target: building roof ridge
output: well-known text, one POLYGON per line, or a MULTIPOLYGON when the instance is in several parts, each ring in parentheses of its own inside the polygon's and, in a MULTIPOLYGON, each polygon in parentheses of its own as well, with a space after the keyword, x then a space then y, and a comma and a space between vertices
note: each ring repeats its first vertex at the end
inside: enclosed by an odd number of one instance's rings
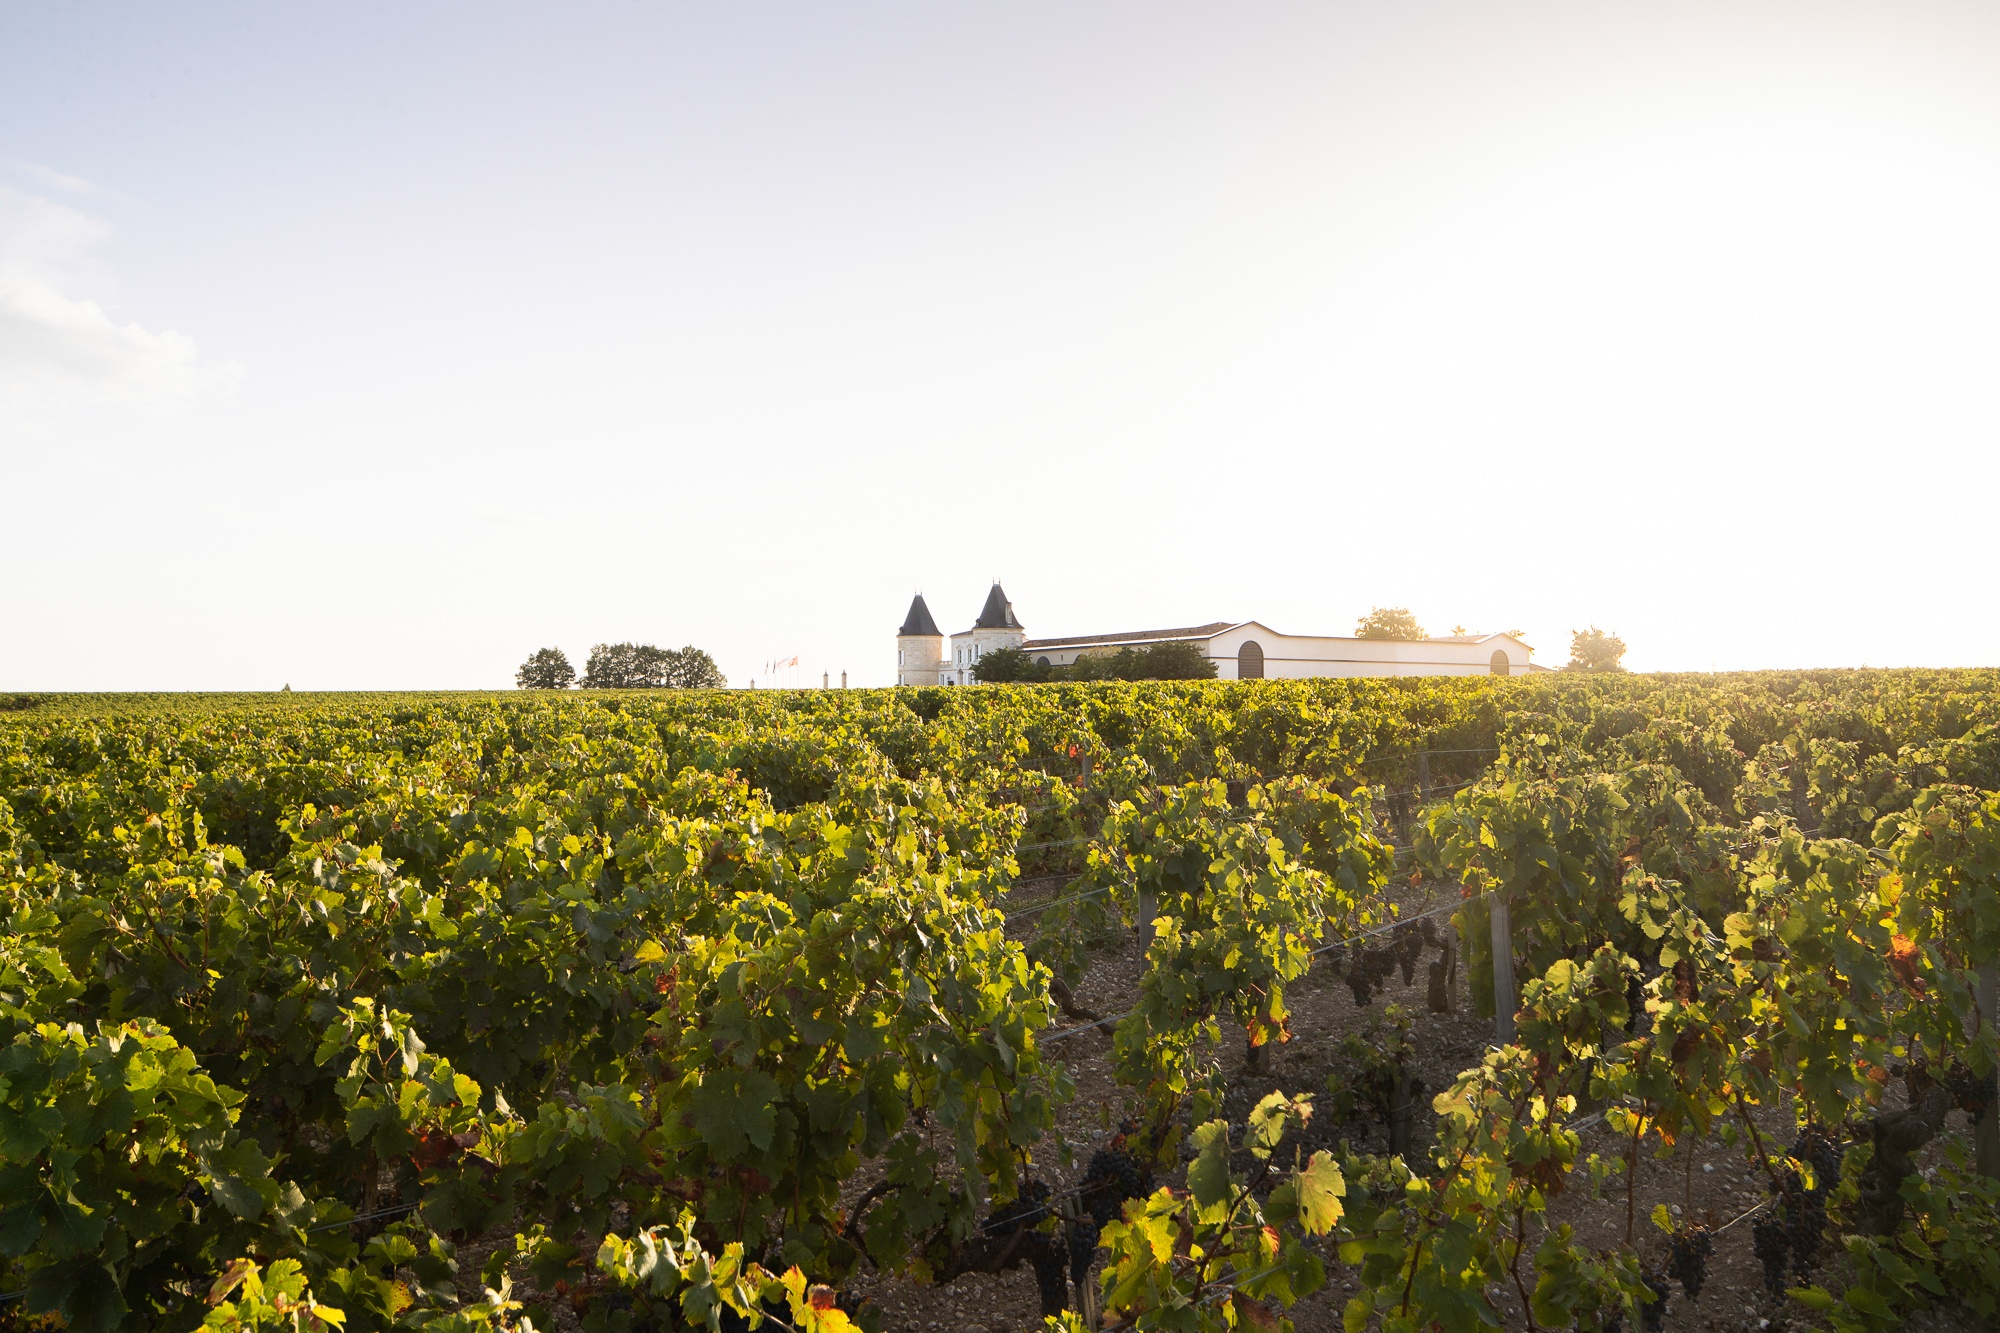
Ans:
POLYGON ((1025 641, 1023 649, 1056 647, 1070 645, 1146 642, 1213 638, 1219 634, 1250 621, 1228 622, 1224 621, 1196 626, 1106 634, 1067 636, 1025 641))

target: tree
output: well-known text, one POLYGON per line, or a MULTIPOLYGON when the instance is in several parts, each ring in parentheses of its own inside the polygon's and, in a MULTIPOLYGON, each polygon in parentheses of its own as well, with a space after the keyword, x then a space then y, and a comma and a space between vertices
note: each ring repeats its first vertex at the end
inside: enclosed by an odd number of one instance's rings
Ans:
POLYGON ((560 648, 550 647, 538 650, 517 670, 516 683, 519 689, 567 689, 577 680, 575 670, 560 648))
POLYGON ((1357 622, 1356 637, 1362 639, 1417 641, 1429 637, 1408 608, 1375 608, 1357 622))
POLYGON ((669 688, 688 689, 726 688, 728 681, 708 652, 687 644, 680 650, 667 653, 667 678, 669 688))
POLYGON ((1197 644, 1183 641, 1157 644, 1144 648, 1122 648, 1115 653, 1085 654, 1064 670, 1065 678, 1077 680, 1124 680, 1205 679, 1217 676, 1217 664, 1205 655, 1197 644))
POLYGON ((1217 663, 1206 655, 1197 644, 1181 641, 1156 644, 1133 655, 1138 660, 1131 664, 1143 673, 1121 677, 1127 679, 1181 680, 1214 678, 1218 673, 1217 663))
POLYGON ((1573 671, 1606 672, 1624 672, 1621 660, 1626 650, 1625 642, 1615 634, 1601 630, 1594 625, 1584 631, 1573 631, 1571 659, 1563 669, 1573 671))
POLYGON ((680 650, 665 650, 652 645, 624 643, 593 646, 581 687, 588 689, 677 689, 726 687, 727 681, 708 653, 689 644, 680 650))
POLYGON ((975 680, 984 683, 1030 682, 1051 680, 1055 668, 1040 663, 1019 647, 1006 646, 981 654, 974 666, 973 673, 975 680))
POLYGON ((584 689, 640 689, 665 687, 663 651, 651 645, 628 643, 592 646, 581 685, 584 689))
POLYGON ((1126 647, 1114 653, 1088 653, 1065 666, 1045 665, 1018 647, 1004 647, 983 653, 973 668, 974 678, 983 683, 1115 680, 1170 680, 1215 678, 1218 666, 1194 642, 1168 642, 1142 648, 1126 647))

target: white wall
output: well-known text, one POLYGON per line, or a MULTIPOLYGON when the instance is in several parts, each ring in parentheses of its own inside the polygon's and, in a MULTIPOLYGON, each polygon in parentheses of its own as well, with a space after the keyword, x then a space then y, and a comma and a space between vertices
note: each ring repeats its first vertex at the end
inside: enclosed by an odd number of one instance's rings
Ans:
POLYGON ((972 670, 980 655, 1001 647, 1021 645, 1027 637, 1024 630, 989 628, 968 630, 951 636, 951 651, 946 663, 946 673, 959 684, 973 684, 972 670))
POLYGON ((1527 647, 1504 635, 1473 643, 1441 643, 1435 640, 1404 641, 1282 635, 1254 622, 1224 632, 1208 642, 1208 654, 1218 661, 1218 678, 1236 680, 1239 650, 1247 642, 1256 641, 1265 653, 1265 679, 1447 675, 1485 675, 1491 673, 1491 655, 1497 650, 1507 653, 1511 675, 1526 675, 1529 658, 1527 647))

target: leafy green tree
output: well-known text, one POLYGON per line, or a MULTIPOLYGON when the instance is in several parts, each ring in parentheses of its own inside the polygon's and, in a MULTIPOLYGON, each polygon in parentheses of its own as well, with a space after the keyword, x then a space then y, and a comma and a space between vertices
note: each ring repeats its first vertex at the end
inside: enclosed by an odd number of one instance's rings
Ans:
POLYGON ((592 646, 581 685, 585 689, 656 689, 665 687, 664 651, 652 645, 628 643, 592 646))
POLYGON ((1205 655, 1198 645, 1184 641, 1156 644, 1141 650, 1124 650, 1114 659, 1120 666, 1119 678, 1130 680, 1174 680, 1215 678, 1218 670, 1216 662, 1205 655))
POLYGON ((576 672, 560 648, 551 647, 538 650, 517 670, 516 683, 518 688, 531 689, 566 689, 576 682, 576 672))
POLYGON ((668 659, 666 672, 668 688, 689 689, 727 688, 727 679, 708 652, 688 644, 680 650, 666 653, 668 659))
POLYGON ((1087 654, 1065 666, 1044 665, 1020 648, 1007 647, 983 654, 974 669, 974 678, 982 682, 1088 681, 1095 680, 1164 680, 1209 679, 1217 676, 1217 664, 1205 655, 1197 644, 1186 642, 1168 642, 1141 648, 1125 647, 1114 653, 1087 654))
POLYGON ((974 678, 983 683, 1029 682, 1051 680, 1056 669, 1036 660, 1020 647, 1007 646, 982 654, 973 669, 974 678))
POLYGON ((1623 672, 1622 658, 1626 650, 1625 642, 1613 633, 1604 631, 1593 625, 1585 631, 1573 631, 1571 657, 1564 669, 1572 671, 1605 672, 1623 672))
POLYGON ((1429 637, 1409 609, 1375 607, 1357 622, 1356 637, 1361 639, 1418 641, 1429 637))
POLYGON ((710 655, 690 644, 679 650, 665 650, 652 645, 624 644, 593 646, 581 687, 588 689, 674 689, 725 688, 728 682, 710 655))

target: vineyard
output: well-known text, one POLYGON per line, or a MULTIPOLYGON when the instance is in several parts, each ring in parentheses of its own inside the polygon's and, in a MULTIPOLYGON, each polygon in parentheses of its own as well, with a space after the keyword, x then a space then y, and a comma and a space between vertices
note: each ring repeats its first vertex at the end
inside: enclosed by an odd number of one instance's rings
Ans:
POLYGON ((0 1330, 817 1330, 987 1327, 1388 1330, 1758 1328, 1988 1327, 2000 1313, 2000 1118, 1992 1021, 2000 950, 2000 671, 1867 671, 1704 676, 1042 684, 944 690, 328 696, 22 697, 0 722, 0 1330))

